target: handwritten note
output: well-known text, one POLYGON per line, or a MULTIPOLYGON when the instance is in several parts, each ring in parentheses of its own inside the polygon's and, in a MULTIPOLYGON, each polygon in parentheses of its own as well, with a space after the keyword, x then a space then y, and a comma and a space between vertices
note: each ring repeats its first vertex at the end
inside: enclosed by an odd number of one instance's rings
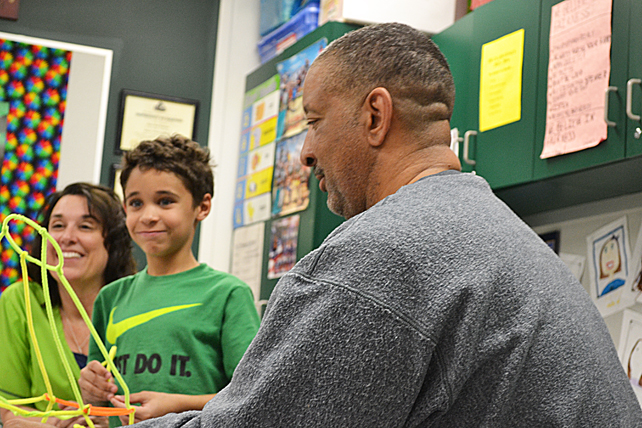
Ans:
POLYGON ((253 225, 235 229, 233 235, 232 260, 232 271, 231 273, 248 284, 252 290, 256 302, 260 299, 260 287, 263 256, 263 250, 265 223, 261 222, 253 225))
POLYGON ((481 132, 521 120, 521 95, 524 37, 524 28, 482 45, 480 84, 479 119, 479 128, 481 132))
POLYGON ((607 137, 607 126, 604 120, 605 91, 608 86, 610 70, 611 22, 611 0, 566 0, 552 7, 551 20, 548 75, 546 128, 543 150, 539 158, 543 159, 574 152, 596 146, 607 137))

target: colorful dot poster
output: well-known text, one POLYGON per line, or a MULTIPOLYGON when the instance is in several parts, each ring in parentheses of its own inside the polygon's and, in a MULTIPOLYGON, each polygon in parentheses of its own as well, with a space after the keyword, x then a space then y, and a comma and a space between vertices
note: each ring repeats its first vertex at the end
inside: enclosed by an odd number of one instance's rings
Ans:
MULTIPOLYGON (((0 151, 2 162, 0 185, 0 224, 11 213, 21 214, 35 220, 47 196, 55 190, 57 179, 61 139, 66 103, 68 76, 73 52, 4 39, 0 39, 0 131, 0 151)), ((0 292, 20 278, 18 254, 9 247, 7 240, 3 240, 0 249, 0 292)), ((10 222, 9 231, 18 245, 26 250, 35 237, 34 229, 22 222, 10 222)))
POLYGON ((279 102, 279 75, 275 76, 257 87, 246 93, 245 97, 242 127, 233 219, 234 228, 260 221, 268 220, 270 216, 271 194, 276 140, 279 102))

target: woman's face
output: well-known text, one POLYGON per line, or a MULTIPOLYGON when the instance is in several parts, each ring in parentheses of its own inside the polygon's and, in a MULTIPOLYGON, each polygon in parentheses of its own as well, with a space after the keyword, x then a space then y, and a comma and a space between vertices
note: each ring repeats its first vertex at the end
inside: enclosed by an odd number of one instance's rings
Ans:
MULTIPOLYGON (((54 207, 48 225, 48 231, 60 247, 64 258, 63 271, 66 279, 72 284, 81 284, 86 285, 93 284, 104 285, 104 273, 108 260, 108 252, 104 245, 103 231, 102 224, 94 217, 89 214, 86 197, 78 195, 66 195, 61 198, 54 207)), ((52 265, 58 265, 58 258, 53 246, 49 244, 47 250, 47 264, 52 265)))
POLYGON ((617 241, 614 239, 609 239, 605 244, 602 250, 600 259, 602 274, 605 276, 609 276, 618 271, 620 264, 619 250, 617 241))

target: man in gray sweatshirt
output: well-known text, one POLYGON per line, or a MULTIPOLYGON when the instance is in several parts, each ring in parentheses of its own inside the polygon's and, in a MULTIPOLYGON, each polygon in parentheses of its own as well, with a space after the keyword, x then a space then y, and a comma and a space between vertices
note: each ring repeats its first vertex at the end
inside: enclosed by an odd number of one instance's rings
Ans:
POLYGON ((449 148, 449 123, 454 101, 454 87, 449 68, 440 51, 426 35, 402 24, 381 24, 357 30, 332 43, 311 66, 305 82, 303 100, 309 127, 300 160, 314 169, 321 190, 328 192, 328 207, 348 219, 279 281, 272 295, 259 332, 237 368, 231 383, 200 411, 174 414, 140 423, 139 427, 517 427, 642 427, 642 413, 601 316, 578 281, 539 237, 496 197, 482 177, 461 173, 459 161, 449 148))

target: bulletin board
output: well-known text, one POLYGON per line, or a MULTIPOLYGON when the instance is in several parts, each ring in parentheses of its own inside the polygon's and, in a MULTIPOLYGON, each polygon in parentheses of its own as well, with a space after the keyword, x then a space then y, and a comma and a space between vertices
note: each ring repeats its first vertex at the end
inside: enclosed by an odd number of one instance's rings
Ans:
POLYGON ((276 283, 297 261, 320 245, 330 232, 342 222, 343 218, 331 213, 327 207, 327 195, 320 190, 318 181, 311 173, 311 169, 300 164, 300 153, 307 131, 304 117, 300 110, 302 98, 302 84, 310 64, 327 43, 360 26, 329 21, 306 36, 275 58, 267 62, 246 77, 246 89, 239 152, 239 160, 233 219, 234 235, 233 244, 232 273, 247 282, 253 290, 256 304, 261 314, 276 283))
MULTIPOLYGON (((113 51, 0 32, 0 156, 3 160, 0 175, 0 224, 10 213, 18 213, 35 220, 48 195, 57 189, 75 181, 99 182, 113 51)), ((0 291, 20 278, 18 256, 4 240, 0 249, 0 291)), ((20 222, 11 222, 9 231, 20 246, 26 250, 36 236, 31 227, 20 222)))

